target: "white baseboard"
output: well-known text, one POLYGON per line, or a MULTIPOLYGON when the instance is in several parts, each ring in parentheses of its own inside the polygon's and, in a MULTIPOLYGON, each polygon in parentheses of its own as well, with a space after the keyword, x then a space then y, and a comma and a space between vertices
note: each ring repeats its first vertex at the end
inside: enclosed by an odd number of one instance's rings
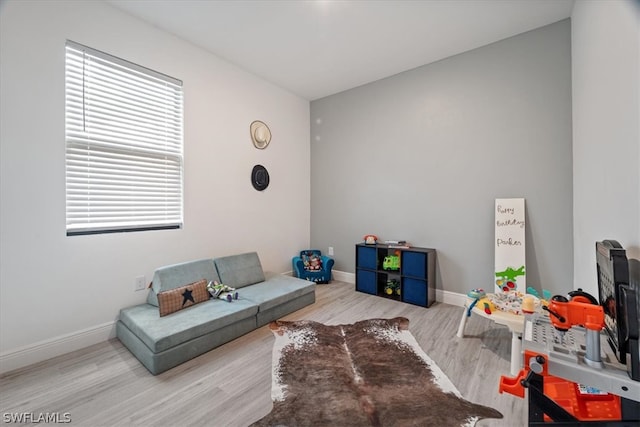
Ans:
POLYGON ((115 321, 111 321, 103 324, 72 333, 60 336, 16 349, 5 352, 0 355, 0 374, 11 371, 58 356, 96 344, 103 342, 115 337, 115 321))
POLYGON ((436 301, 448 304, 457 306, 464 307, 466 302, 467 298, 466 294, 462 294, 454 292, 447 291, 441 290, 436 290, 436 301))
POLYGON ((351 273, 340 271, 332 270, 332 273, 333 279, 344 282, 348 283, 355 284, 355 273, 351 273))

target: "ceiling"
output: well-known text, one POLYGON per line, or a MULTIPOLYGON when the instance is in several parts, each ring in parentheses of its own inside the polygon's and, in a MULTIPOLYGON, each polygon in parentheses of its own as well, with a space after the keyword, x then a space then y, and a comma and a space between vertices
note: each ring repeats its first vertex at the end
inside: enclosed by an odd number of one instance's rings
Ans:
POLYGON ((521 33, 570 17, 574 0, 309 0, 143 0, 106 0, 112 5, 190 42, 243 69, 309 100, 317 99, 377 80, 521 33))

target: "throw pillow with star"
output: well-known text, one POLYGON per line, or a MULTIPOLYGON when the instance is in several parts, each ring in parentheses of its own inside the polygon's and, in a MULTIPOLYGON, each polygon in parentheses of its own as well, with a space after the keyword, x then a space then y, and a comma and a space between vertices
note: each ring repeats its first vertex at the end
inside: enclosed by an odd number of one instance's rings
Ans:
POLYGON ((207 287, 207 280, 204 279, 181 287, 158 293, 159 311, 161 317, 162 317, 175 312, 199 303, 208 300, 210 296, 207 287))

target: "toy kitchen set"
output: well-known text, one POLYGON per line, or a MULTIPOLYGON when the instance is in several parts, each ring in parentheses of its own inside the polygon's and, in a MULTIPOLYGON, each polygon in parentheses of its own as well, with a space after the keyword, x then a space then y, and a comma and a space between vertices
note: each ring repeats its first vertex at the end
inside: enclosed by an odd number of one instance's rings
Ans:
POLYGON ((526 315, 522 343, 524 368, 514 377, 501 376, 499 390, 525 399, 525 388, 528 392, 528 425, 581 426, 640 426, 640 375, 639 312, 640 298, 638 284, 630 284, 628 262, 625 251, 617 241, 606 240, 596 243, 599 300, 580 290, 569 293, 568 297, 555 295, 544 308, 546 312, 526 315))

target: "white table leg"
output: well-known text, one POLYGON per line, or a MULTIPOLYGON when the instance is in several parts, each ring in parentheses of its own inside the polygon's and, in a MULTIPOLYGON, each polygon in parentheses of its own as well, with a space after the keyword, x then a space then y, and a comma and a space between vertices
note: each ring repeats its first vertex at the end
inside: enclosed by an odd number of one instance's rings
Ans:
POLYGON ((462 316, 457 333, 457 337, 459 338, 463 338, 464 336, 464 330, 466 325, 467 317, 467 310, 466 306, 463 310, 462 316))
POLYGON ((511 375, 517 375, 521 368, 522 350, 522 345, 520 337, 518 333, 512 331, 511 354, 510 371, 511 375))

